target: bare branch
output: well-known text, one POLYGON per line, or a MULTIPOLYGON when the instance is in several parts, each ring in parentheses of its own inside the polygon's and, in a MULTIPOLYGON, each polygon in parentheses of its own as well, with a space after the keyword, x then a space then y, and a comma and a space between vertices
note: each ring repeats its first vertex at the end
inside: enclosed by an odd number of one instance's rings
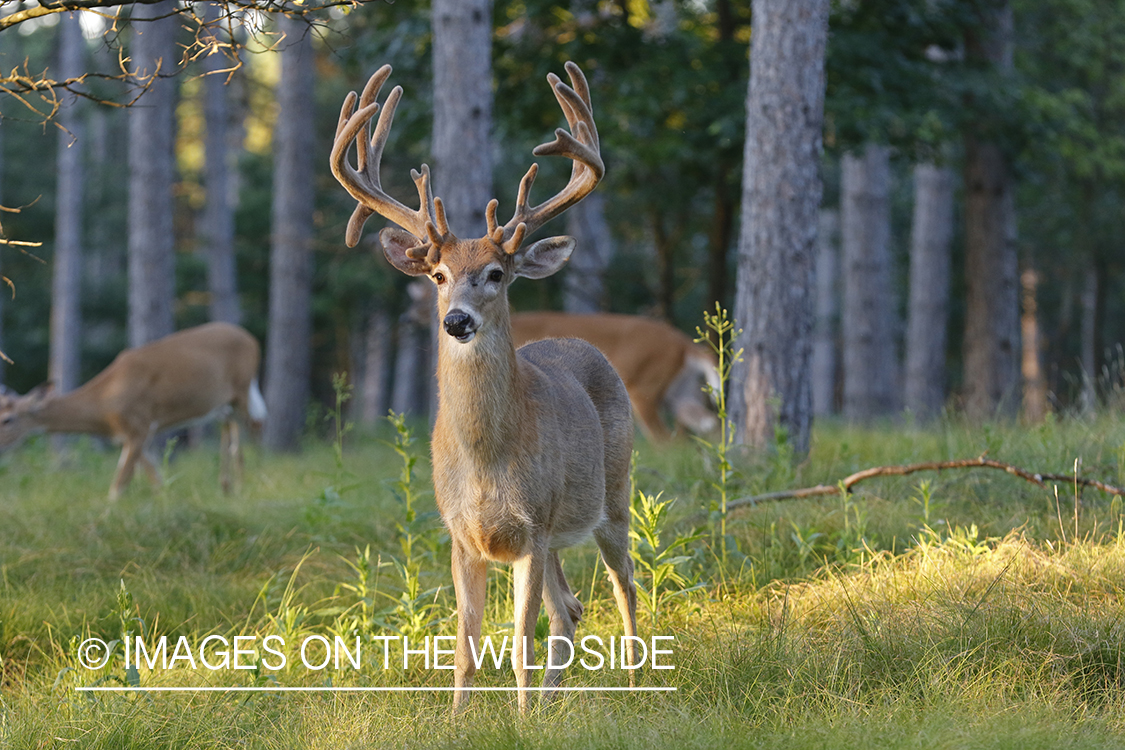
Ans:
MULTIPOLYGON (((0 18, 0 31, 31 19, 59 13, 117 7, 123 4, 117 0, 41 0, 39 5, 23 9, 0 18)), ((241 10, 281 14, 288 16, 307 16, 338 7, 356 7, 371 0, 330 0, 298 6, 278 0, 264 0, 260 2, 234 0, 223 4, 229 7, 241 10)), ((177 9, 173 14, 194 16, 194 10, 190 5, 177 9)), ((141 5, 154 5, 164 0, 133 0, 128 4, 141 5)))
POLYGON ((922 471, 940 471, 954 469, 988 468, 1002 471, 1042 487, 1046 487, 1046 482, 1065 482, 1082 487, 1091 487, 1112 495, 1125 496, 1125 490, 1097 480, 1080 477, 1073 474, 1036 473, 1002 462, 988 459, 982 456, 975 459, 967 459, 899 465, 872 467, 852 474, 845 478, 837 485, 820 485, 806 488, 780 491, 736 499, 727 504, 728 509, 764 502, 839 494, 841 485, 845 492, 860 481, 881 476, 904 476, 922 471))
MULTIPOLYGON (((123 5, 115 0, 43 0, 37 5, 0 17, 0 32, 28 20, 53 14, 75 11, 93 12, 111 21, 106 33, 109 45, 117 47, 120 73, 110 74, 89 73, 77 78, 61 80, 51 78, 45 69, 42 73, 31 73, 26 62, 8 72, 0 70, 0 95, 8 94, 44 122, 52 120, 58 112, 63 92, 101 104, 117 107, 130 107, 146 92, 151 81, 149 76, 139 77, 129 70, 129 61, 115 35, 121 31, 121 20, 130 21, 121 11, 132 5, 153 5, 161 0, 137 0, 123 5), (129 94, 112 98, 89 91, 82 85, 94 79, 120 84, 129 94)), ((252 15, 267 14, 303 18, 311 28, 324 23, 317 17, 334 8, 357 8, 367 3, 381 0, 321 0, 299 5, 287 0, 230 0, 220 3, 222 11, 210 17, 197 8, 197 3, 181 4, 159 18, 177 16, 192 33, 193 39, 184 46, 180 60, 173 66, 169 60, 153 77, 171 77, 177 75, 190 63, 209 55, 222 54, 229 64, 208 74, 231 75, 243 65, 240 55, 245 47, 235 40, 234 29, 247 27, 245 21, 252 15)), ((258 29, 250 33, 260 42, 264 36, 279 37, 262 42, 266 51, 274 49, 284 40, 280 35, 258 29)), ((158 18, 146 18, 133 21, 139 23, 152 21, 158 18)))

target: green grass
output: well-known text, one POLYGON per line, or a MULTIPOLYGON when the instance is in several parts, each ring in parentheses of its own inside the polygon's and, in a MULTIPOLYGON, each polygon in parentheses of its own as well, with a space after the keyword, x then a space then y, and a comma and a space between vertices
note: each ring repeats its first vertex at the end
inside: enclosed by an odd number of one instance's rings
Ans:
MULTIPOLYGON (((213 444, 176 456, 166 488, 153 492, 141 478, 116 505, 104 500, 116 456, 84 444, 60 461, 42 440, 0 460, 0 747, 189 748, 528 747, 1045 748, 1125 748, 1125 540, 1121 500, 1064 486, 1045 490, 997 472, 980 470, 870 481, 851 496, 764 504, 730 512, 726 558, 712 516, 714 463, 688 442, 661 450, 642 444, 636 476, 638 491, 676 501, 658 535, 661 550, 698 534, 674 553, 677 575, 666 578, 657 624, 640 611, 641 635, 675 635, 674 671, 642 672, 641 685, 676 687, 676 693, 574 693, 521 719, 511 694, 477 694, 464 715, 449 716, 449 694, 88 694, 73 689, 85 685, 449 686, 452 674, 419 668, 382 670, 381 657, 358 670, 312 672, 295 661, 280 671, 126 670, 118 657, 96 673, 78 666, 74 646, 91 635, 111 641, 126 631, 198 643, 208 636, 284 634, 290 646, 309 634, 451 634, 455 628, 446 539, 433 513, 424 440, 411 447, 418 460, 412 522, 400 498, 402 458, 380 439, 392 440, 389 428, 378 436, 349 434, 341 468, 331 445, 311 441, 300 456, 249 455, 244 488, 230 499, 218 493, 218 461, 213 444)), ((1125 482, 1125 420, 1107 416, 1094 421, 1062 419, 1042 427, 890 426, 863 430, 830 423, 818 425, 810 458, 798 466, 764 455, 734 455, 733 497, 836 480, 864 466, 981 455, 1041 471, 1068 472, 1080 458, 1082 472, 1118 484, 1125 482)), ((568 579, 588 610, 578 633, 610 636, 620 630, 608 585, 591 543, 563 554, 568 579)), ((486 633, 511 633, 510 578, 499 567, 491 574, 486 633)), ((627 685, 621 671, 569 669, 567 685, 627 685)), ((511 671, 485 668, 477 684, 512 686, 511 671)))

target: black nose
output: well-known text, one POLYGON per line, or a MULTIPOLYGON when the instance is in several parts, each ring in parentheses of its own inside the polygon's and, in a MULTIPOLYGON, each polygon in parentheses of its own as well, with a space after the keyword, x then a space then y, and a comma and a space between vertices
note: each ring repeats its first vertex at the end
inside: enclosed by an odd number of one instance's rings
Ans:
POLYGON ((472 317, 463 311, 456 309, 449 312, 444 319, 443 324, 446 331, 449 335, 456 337, 462 337, 475 330, 472 317))

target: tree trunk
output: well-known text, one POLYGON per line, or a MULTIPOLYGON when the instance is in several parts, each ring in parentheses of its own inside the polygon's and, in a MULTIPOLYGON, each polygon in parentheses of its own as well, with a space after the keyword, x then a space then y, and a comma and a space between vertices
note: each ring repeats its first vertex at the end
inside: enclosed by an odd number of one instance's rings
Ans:
POLYGON ((1091 413, 1097 409, 1096 383, 1098 370, 1096 324, 1100 281, 1097 264, 1089 260, 1083 274, 1083 286, 1081 294, 1080 355, 1082 386, 1080 397, 1081 407, 1084 412, 1091 413))
POLYGON ((132 73, 139 85, 151 84, 139 102, 129 108, 129 208, 128 212, 129 298, 129 342, 134 348, 174 331, 173 304, 175 294, 175 272, 173 214, 175 79, 161 78, 175 71, 179 53, 174 36, 180 24, 176 17, 162 17, 173 12, 175 5, 167 0, 155 5, 133 5, 132 10, 133 41, 131 45, 132 73))
POLYGON ((823 209, 819 212, 816 269, 816 319, 813 337, 812 360, 812 395, 814 416, 825 416, 834 413, 836 389, 839 303, 838 275, 839 257, 837 246, 839 227, 839 212, 834 209, 823 209))
POLYGON ((491 130, 492 124, 491 51, 492 11, 490 0, 435 0, 432 9, 433 34, 434 103, 433 142, 435 195, 442 197, 451 230, 460 237, 479 237, 485 234, 485 209, 492 196, 491 130))
POLYGON ((391 328, 389 315, 383 307, 374 307, 367 317, 364 333, 363 352, 363 369, 360 393, 361 397, 360 423, 369 427, 373 426, 386 414, 388 406, 387 390, 388 370, 387 366, 391 351, 391 328))
POLYGON ((758 446, 771 444, 778 426, 785 430, 797 455, 806 453, 809 446, 811 422, 811 338, 813 318, 817 214, 822 192, 819 174, 825 86, 824 66, 829 0, 753 0, 754 27, 747 104, 747 133, 744 170, 735 320, 744 329, 736 344, 744 349, 743 359, 731 376, 731 417, 739 441, 758 446))
MULTIPOLYGON (((80 378, 81 328, 82 233, 84 192, 83 156, 85 144, 77 97, 67 96, 56 119, 60 127, 57 138, 55 242, 50 321, 49 377, 59 392, 64 393, 78 387, 80 378)), ((85 43, 78 14, 61 14, 59 26, 59 76, 64 79, 79 77, 84 71, 85 43)))
POLYGON ((263 435, 263 444, 277 450, 293 450, 304 426, 310 387, 311 357, 310 353, 313 211, 313 158, 316 153, 314 139, 314 59, 311 34, 305 23, 298 19, 280 18, 279 27, 285 36, 282 43, 280 80, 277 93, 279 109, 274 146, 275 163, 273 188, 269 318, 265 398, 269 415, 263 435))
MULTIPOLYGON (((988 133, 990 126, 982 117, 979 121, 970 123, 964 135, 965 152, 966 294, 966 323, 964 345, 964 396, 966 413, 970 419, 980 420, 993 416, 999 408, 1009 413, 1015 410, 1018 384, 1019 329, 1018 264, 1015 236, 1014 198, 1007 156, 988 133)), ((989 24, 982 36, 970 36, 966 41, 967 59, 993 66, 1003 74, 1012 71, 1013 29, 1011 8, 1007 0, 996 3, 987 20, 989 24)))
POLYGON ((910 252, 910 282, 906 344, 905 407, 923 421, 941 412, 945 401, 945 372, 950 275, 950 258, 953 229, 953 174, 950 169, 929 164, 919 164, 914 169, 914 202, 910 252))
POLYGON ((436 295, 432 283, 427 279, 418 279, 409 283, 406 288, 409 303, 407 308, 400 316, 396 325, 396 350, 391 398, 391 408, 394 412, 421 417, 425 417, 430 406, 431 380, 436 368, 436 343, 433 339, 434 326, 433 320, 436 316, 436 295))
POLYGON ((843 359, 843 414, 850 420, 864 421, 891 413, 896 407, 897 362, 895 340, 895 314, 890 247, 890 151, 886 146, 868 144, 861 156, 845 153, 842 164, 842 193, 841 224, 844 290, 841 323, 843 359))
POLYGON ((429 408, 429 383, 431 364, 430 350, 431 346, 431 326, 422 328, 405 316, 398 323, 396 333, 396 352, 391 397, 391 409, 397 413, 421 417, 425 416, 429 408), (419 372, 425 377, 419 379, 419 372))
POLYGON ((569 313, 584 314, 600 312, 608 309, 605 286, 605 275, 614 253, 614 244, 605 215, 606 200, 604 193, 594 192, 567 211, 567 234, 575 238, 576 247, 563 277, 563 309, 569 313))
MULTIPOLYGON (((215 50, 203 58, 202 63, 205 74, 203 81, 203 104, 205 124, 205 169, 206 201, 203 220, 203 240, 208 260, 208 281, 211 319, 238 324, 241 320, 234 247, 234 212, 236 206, 232 168, 233 155, 230 146, 230 109, 228 101, 227 73, 220 72, 229 67, 230 62, 220 50, 215 50)), ((205 11, 209 20, 218 19, 218 5, 207 2, 205 11)))
POLYGON ((1024 385, 1023 404, 1023 417, 1026 423, 1037 424, 1043 421, 1047 413, 1047 392, 1046 381, 1041 364, 1039 327, 1036 294, 1036 289, 1039 279, 1036 270, 1028 268, 1021 273, 1021 282, 1023 297, 1021 324, 1022 353, 1021 370, 1024 385))

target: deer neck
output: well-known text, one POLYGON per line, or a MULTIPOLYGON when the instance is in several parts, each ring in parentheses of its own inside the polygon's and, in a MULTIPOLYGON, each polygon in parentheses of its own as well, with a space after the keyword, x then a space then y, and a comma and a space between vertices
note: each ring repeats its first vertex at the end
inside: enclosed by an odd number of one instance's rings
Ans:
POLYGON ((478 460, 495 461, 510 455, 523 441, 518 430, 527 423, 521 416, 525 410, 523 380, 512 339, 509 317, 505 311, 501 321, 481 331, 470 344, 462 344, 444 333, 440 333, 438 364, 439 409, 438 420, 441 431, 455 439, 459 449, 478 460))
POLYGON ((110 430, 105 418, 103 409, 90 383, 73 391, 51 398, 44 403, 35 414, 36 422, 48 432, 62 432, 108 434, 110 430))

